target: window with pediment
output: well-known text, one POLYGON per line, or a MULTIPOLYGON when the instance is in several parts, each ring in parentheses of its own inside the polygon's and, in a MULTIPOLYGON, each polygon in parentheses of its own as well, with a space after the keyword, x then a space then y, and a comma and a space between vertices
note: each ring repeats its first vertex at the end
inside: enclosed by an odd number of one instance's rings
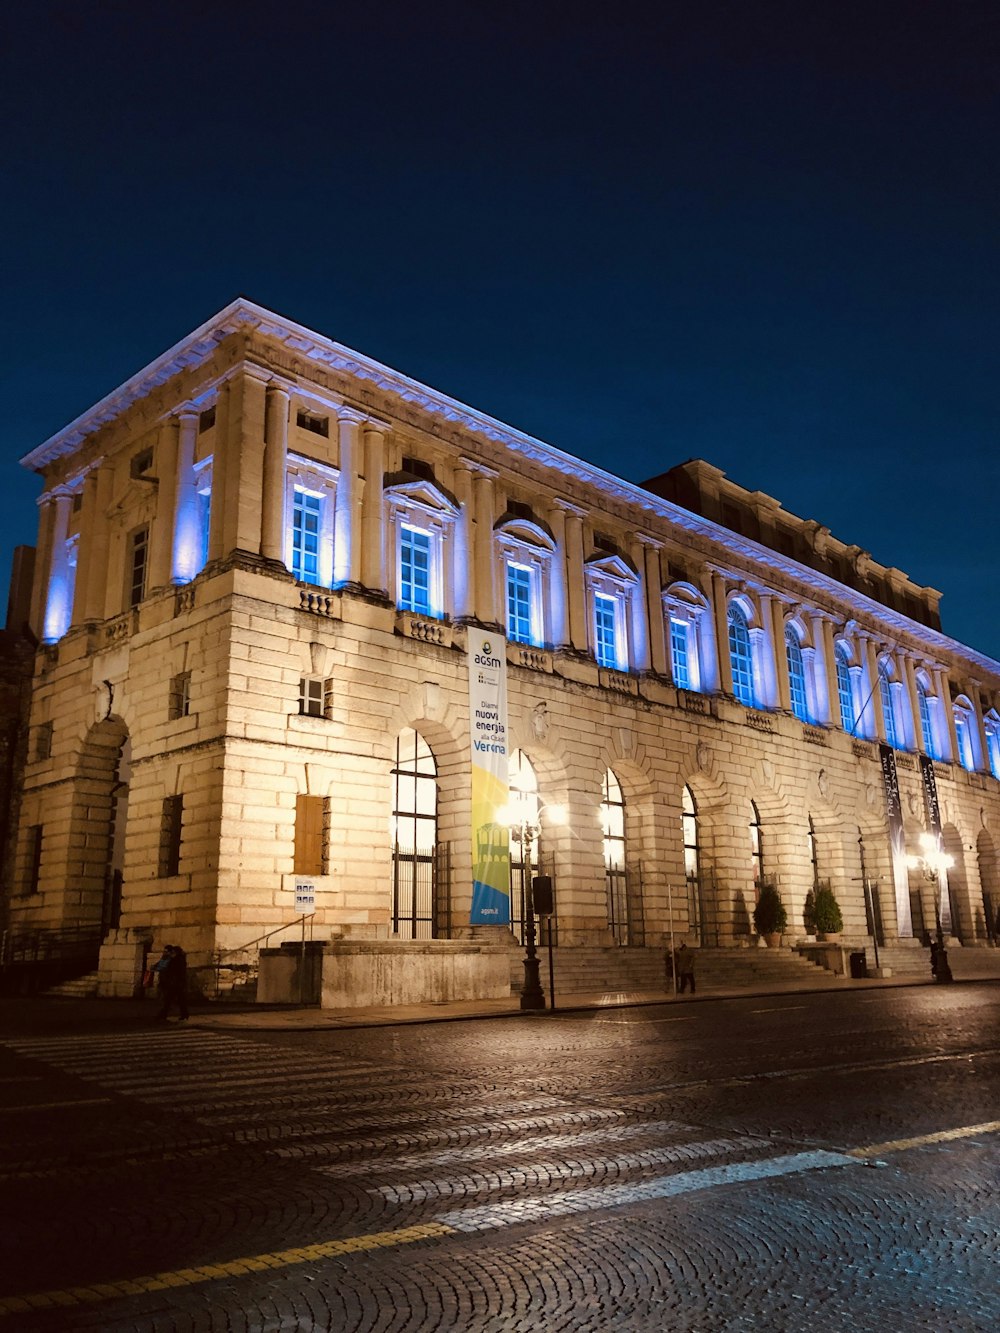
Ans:
POLYGON ((506 636, 510 641, 540 647, 548 642, 544 613, 551 574, 551 561, 555 546, 551 534, 546 527, 532 518, 511 512, 510 507, 507 514, 496 526, 496 539, 502 566, 502 583, 504 594, 506 636))
POLYGON ((806 664, 803 649, 801 631, 793 621, 785 625, 785 649, 788 674, 791 706, 793 714, 806 724, 812 720, 810 706, 806 664))
POLYGON ((960 695, 955 700, 953 706, 954 723, 958 749, 957 760, 967 771, 975 771, 977 767, 976 720, 974 707, 966 695, 960 695))
POLYGON ((408 477, 385 488, 390 538, 395 557, 393 564, 393 595, 396 606, 401 610, 434 619, 443 619, 448 613, 451 591, 445 552, 450 546, 459 507, 454 497, 432 479, 408 477))
POLYGON ((638 586, 638 577, 629 562, 621 554, 599 552, 588 561, 585 569, 592 651, 599 666, 612 670, 628 672, 630 663, 630 649, 628 631, 630 601, 638 586))
POLYGON ((331 587, 333 582, 335 496, 338 473, 335 468, 290 452, 286 472, 285 564, 297 581, 321 587, 331 587))
POLYGON ((734 599, 730 602, 727 612, 728 634, 734 697, 748 707, 757 707, 757 693, 750 628, 750 615, 742 599, 734 599))
POLYGON ((662 600, 669 631, 671 678, 676 688, 697 692, 705 688, 709 673, 705 655, 707 651, 705 628, 709 608, 706 598, 689 582, 676 582, 663 592, 662 600))
POLYGON ((1000 716, 995 709, 991 709, 984 718, 984 726, 987 744, 987 755, 990 772, 994 778, 1000 779, 1000 716))

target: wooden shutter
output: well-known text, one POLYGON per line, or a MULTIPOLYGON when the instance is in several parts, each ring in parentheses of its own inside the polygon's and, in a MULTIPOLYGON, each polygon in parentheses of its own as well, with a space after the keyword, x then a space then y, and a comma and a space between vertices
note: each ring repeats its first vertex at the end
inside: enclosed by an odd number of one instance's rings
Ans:
POLYGON ((323 875, 324 815, 324 798, 316 796, 298 795, 296 801, 295 837, 294 846, 294 873, 301 875, 323 875))

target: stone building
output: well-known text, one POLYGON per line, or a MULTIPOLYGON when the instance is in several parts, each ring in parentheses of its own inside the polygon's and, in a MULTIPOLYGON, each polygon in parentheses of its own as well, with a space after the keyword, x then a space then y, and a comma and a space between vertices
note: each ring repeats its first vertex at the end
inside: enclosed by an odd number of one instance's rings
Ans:
POLYGON ((510 843, 511 933, 523 940, 525 853, 555 881, 554 937, 561 957, 602 949, 598 985, 613 984, 630 956, 685 934, 708 951, 755 943, 751 918, 760 883, 775 882, 788 911, 787 943, 804 937, 808 891, 829 882, 843 908, 846 938, 862 943, 877 929, 886 949, 914 949, 922 931, 940 928, 969 947, 991 941, 1000 897, 995 848, 1000 832, 1000 665, 941 632, 938 594, 696 460, 641 485, 621 480, 268 311, 239 299, 25 458, 45 479, 29 622, 38 639, 23 797, 6 913, 9 928, 87 926, 102 937, 102 985, 111 992, 132 986, 144 941, 173 937, 201 968, 297 922, 296 884, 306 879, 316 893, 312 935, 353 958, 355 994, 391 953, 452 959, 440 990, 474 994, 482 940, 512 947, 507 929, 470 925, 473 869, 468 634, 482 628, 506 643, 510 786, 518 808, 539 825, 535 841, 510 843), (946 877, 905 867, 927 832, 955 859, 946 877), (545 818, 553 805, 568 811, 565 824, 545 818))

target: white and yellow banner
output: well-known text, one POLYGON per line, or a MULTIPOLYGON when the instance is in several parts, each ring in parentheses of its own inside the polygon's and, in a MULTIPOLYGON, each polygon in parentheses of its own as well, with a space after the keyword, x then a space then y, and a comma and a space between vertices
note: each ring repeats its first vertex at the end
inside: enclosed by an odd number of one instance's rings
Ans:
POLYGON ((468 631, 468 652, 471 761, 471 790, 473 874, 471 924, 510 925, 509 831, 506 825, 497 822, 497 814, 508 804, 508 747, 506 669, 506 647, 504 638, 469 626, 468 631))

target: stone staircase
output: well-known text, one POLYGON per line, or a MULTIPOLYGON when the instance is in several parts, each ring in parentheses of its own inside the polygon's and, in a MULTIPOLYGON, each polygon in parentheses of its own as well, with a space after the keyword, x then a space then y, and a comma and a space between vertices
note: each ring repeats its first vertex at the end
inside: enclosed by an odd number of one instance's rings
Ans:
POLYGON ((98 992, 98 971, 94 971, 84 975, 46 988, 42 993, 50 997, 75 998, 90 998, 96 996, 98 992))
MULTIPOLYGON (((557 995, 628 991, 665 992, 670 988, 666 977, 664 950, 658 947, 644 948, 556 947, 554 951, 554 970, 557 995)), ((828 983, 831 974, 787 948, 771 949, 749 947, 745 948, 708 948, 695 950, 696 984, 707 989, 734 989, 777 983, 798 983, 806 987, 828 983)), ((511 994, 519 993, 523 983, 523 948, 511 950, 511 994)), ((547 949, 539 949, 540 971, 543 990, 548 994, 549 984, 547 949)))

